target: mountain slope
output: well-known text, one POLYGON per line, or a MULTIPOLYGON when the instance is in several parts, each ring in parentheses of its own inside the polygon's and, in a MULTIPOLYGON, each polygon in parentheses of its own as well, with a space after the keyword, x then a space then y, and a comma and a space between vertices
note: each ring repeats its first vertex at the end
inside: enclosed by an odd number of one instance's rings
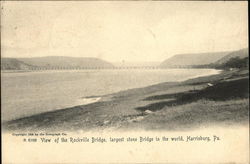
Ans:
POLYGON ((231 52, 216 52, 212 53, 204 53, 186 54, 182 54, 176 55, 164 61, 160 64, 160 67, 165 68, 175 68, 190 67, 200 65, 206 65, 212 63, 213 63, 224 57, 230 53, 231 52))
POLYGON ((113 68, 112 64, 97 58, 88 58, 72 57, 68 57, 58 56, 60 57, 54 56, 50 56, 46 57, 28 58, 16 58, 18 59, 12 58, 2 58, 1 61, 1 68, 2 70, 13 69, 32 69, 36 68, 47 69, 65 69, 86 68, 113 68))
POLYGON ((214 63, 217 64, 223 64, 227 62, 232 58, 239 57, 241 59, 242 59, 246 57, 248 57, 249 51, 249 50, 250 49, 247 48, 243 49, 229 53, 229 54, 223 57, 214 63))
POLYGON ((25 63, 14 58, 1 58, 1 70, 26 70, 31 68, 32 66, 25 63))
POLYGON ((84 68, 98 68, 96 67, 103 68, 109 68, 113 67, 113 65, 107 62, 100 59, 94 58, 87 58, 75 57, 53 56, 49 56, 47 57, 29 58, 19 58, 17 59, 26 63, 40 67, 44 67, 49 68, 53 67, 62 68, 75 68, 79 67, 84 68))

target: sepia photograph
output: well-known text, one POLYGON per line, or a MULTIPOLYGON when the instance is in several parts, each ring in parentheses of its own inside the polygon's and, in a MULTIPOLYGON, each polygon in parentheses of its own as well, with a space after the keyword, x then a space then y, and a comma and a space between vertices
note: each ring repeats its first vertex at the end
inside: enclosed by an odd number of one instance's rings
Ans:
POLYGON ((1 1, 1 115, 3 163, 195 163, 249 163, 249 76, 248 1, 242 1, 1 1))

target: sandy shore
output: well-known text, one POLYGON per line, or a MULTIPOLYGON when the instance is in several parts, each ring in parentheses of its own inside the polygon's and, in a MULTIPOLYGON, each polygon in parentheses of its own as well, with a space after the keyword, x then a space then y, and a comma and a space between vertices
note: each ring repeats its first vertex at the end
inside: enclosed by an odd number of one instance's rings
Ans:
POLYGON ((114 131, 141 130, 166 130, 170 131, 177 130, 188 130, 202 127, 217 126, 248 125, 248 82, 249 76, 248 70, 235 70, 233 71, 224 71, 219 74, 192 79, 181 82, 173 82, 163 83, 147 87, 127 90, 104 96, 101 100, 91 104, 78 106, 40 114, 7 122, 3 124, 4 130, 41 131, 58 131, 62 130, 71 131, 95 131, 106 130, 114 131), (209 82, 213 86, 208 86, 209 82))

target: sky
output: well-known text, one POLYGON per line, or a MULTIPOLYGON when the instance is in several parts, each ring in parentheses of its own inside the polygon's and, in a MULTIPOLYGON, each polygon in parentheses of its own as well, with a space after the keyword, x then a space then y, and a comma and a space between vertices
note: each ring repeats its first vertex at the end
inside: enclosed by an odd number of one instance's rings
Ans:
POLYGON ((143 62, 162 61, 176 54, 224 51, 230 51, 248 47, 248 27, 247 2, 217 1, 213 2, 198 1, 194 2, 188 1, 124 1, 117 2, 109 1, 33 1, 1 1, 1 57, 30 57, 53 56, 92 57, 97 57, 107 61, 116 62, 124 61, 135 62, 143 62))

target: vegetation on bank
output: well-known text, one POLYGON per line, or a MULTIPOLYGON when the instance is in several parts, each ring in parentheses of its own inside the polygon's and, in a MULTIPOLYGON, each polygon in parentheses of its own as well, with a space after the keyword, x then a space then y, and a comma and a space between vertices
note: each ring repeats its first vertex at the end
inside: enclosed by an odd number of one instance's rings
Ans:
POLYGON ((244 99, 249 97, 249 90, 248 85, 249 79, 247 75, 243 76, 242 75, 239 79, 231 78, 233 80, 225 81, 227 80, 219 82, 220 81, 218 81, 210 86, 206 87, 203 89, 196 90, 196 89, 183 92, 167 94, 156 95, 148 97, 143 100, 147 101, 164 100, 166 101, 162 101, 155 103, 153 103, 143 107, 138 107, 137 110, 141 110, 144 111, 148 110, 155 111, 160 110, 164 107, 170 107, 187 104, 203 99, 214 101, 224 101, 238 99, 244 99))
POLYGON ((222 69, 231 69, 235 68, 240 69, 244 69, 249 68, 249 57, 242 58, 238 57, 232 57, 234 58, 230 58, 227 62, 219 64, 215 63, 210 64, 206 65, 198 65, 191 67, 194 68, 205 68, 222 69))
POLYGON ((215 68, 222 69, 236 68, 240 69, 249 68, 249 57, 242 58, 242 59, 238 57, 234 57, 234 58, 229 59, 229 61, 220 65, 215 66, 215 68))
POLYGON ((240 69, 248 67, 248 63, 246 61, 248 60, 249 52, 248 48, 247 48, 236 51, 228 52, 214 53, 210 53, 192 54, 176 55, 169 59, 163 62, 160 66, 163 68, 204 68, 221 69, 236 68, 240 68, 240 69))

